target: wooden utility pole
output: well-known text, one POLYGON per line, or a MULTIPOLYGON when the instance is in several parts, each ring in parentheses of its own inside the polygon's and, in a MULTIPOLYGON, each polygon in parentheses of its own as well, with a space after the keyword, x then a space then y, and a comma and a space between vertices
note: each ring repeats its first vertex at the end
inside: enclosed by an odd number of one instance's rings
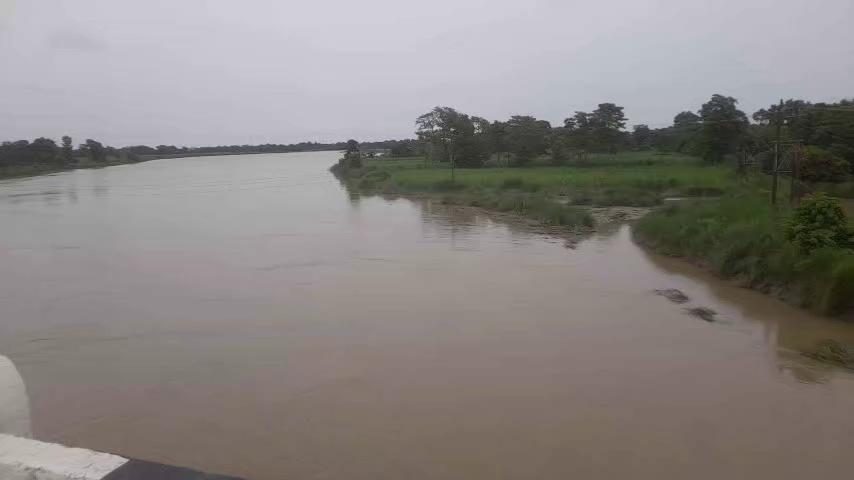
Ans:
POLYGON ((801 145, 799 141, 793 145, 792 165, 791 168, 790 201, 791 204, 795 204, 799 198, 797 194, 797 179, 799 175, 799 167, 801 152, 801 145))
POLYGON ((782 123, 783 119, 782 115, 783 111, 783 100, 781 99, 779 104, 779 108, 777 113, 776 130, 776 139, 774 151, 774 156, 772 184, 771 201, 772 205, 776 204, 778 181, 779 149, 782 123))

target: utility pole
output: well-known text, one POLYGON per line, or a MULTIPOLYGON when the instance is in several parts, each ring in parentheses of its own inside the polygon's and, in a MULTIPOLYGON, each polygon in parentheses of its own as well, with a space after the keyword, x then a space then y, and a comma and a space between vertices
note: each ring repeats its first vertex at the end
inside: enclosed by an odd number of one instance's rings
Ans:
POLYGON ((772 185, 771 200, 772 206, 776 204, 778 181, 779 151, 782 121, 783 121, 783 100, 781 99, 779 104, 779 108, 777 113, 776 130, 776 139, 774 151, 774 157, 773 170, 772 185))
POLYGON ((801 145, 799 141, 793 145, 793 151, 791 171, 790 198, 790 204, 795 204, 798 199, 797 191, 797 179, 799 175, 799 167, 801 152, 801 145))

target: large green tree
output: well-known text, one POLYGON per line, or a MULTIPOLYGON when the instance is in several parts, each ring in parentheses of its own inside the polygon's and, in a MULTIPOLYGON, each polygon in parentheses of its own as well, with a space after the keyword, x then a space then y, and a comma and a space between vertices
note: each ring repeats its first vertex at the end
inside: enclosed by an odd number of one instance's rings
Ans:
POLYGON ((81 145, 81 149, 87 154, 90 159, 95 162, 102 163, 106 162, 106 151, 103 145, 99 142, 92 139, 87 139, 83 145, 81 145))
POLYGON ((61 157, 62 161, 65 165, 71 165, 74 163, 73 154, 73 147, 72 138, 66 135, 62 137, 61 157))
POLYGON ((509 156, 509 148, 507 144, 507 123, 495 120, 492 123, 490 127, 488 136, 489 150, 490 152, 495 154, 498 162, 500 164, 504 163, 509 164, 509 158, 504 162, 502 162, 502 154, 508 154, 505 156, 509 156))
POLYGON ((602 103, 591 113, 576 111, 574 116, 564 119, 565 139, 574 148, 591 151, 616 152, 623 141, 626 118, 622 108, 613 103, 602 103))
POLYGON ((632 144, 635 148, 642 149, 650 147, 652 138, 652 132, 648 125, 644 124, 633 125, 633 128, 631 139, 632 144))
POLYGON ((699 112, 701 121, 700 150, 704 159, 710 162, 720 162, 729 154, 734 154, 744 139, 748 124, 747 115, 737 108, 738 101, 732 97, 715 94, 709 101, 703 104, 699 112))
POLYGON ((525 165, 539 155, 546 153, 548 146, 548 137, 550 133, 551 127, 547 121, 539 120, 531 116, 513 116, 507 123, 507 144, 510 152, 514 154, 516 165, 520 166, 525 165))
POLYGON ((602 150, 614 153, 618 150, 626 120, 623 107, 610 103, 602 103, 594 110, 590 116, 593 138, 597 150, 602 150))
POLYGON ((482 167, 486 154, 487 135, 480 130, 485 128, 486 121, 477 117, 477 126, 473 118, 450 107, 436 107, 430 111, 416 118, 416 133, 418 138, 430 144, 431 155, 433 159, 449 163, 453 175, 456 167, 482 167))
POLYGON ((31 152, 33 162, 43 164, 56 163, 59 158, 58 151, 59 150, 54 140, 43 137, 36 138, 30 145, 29 148, 31 152))

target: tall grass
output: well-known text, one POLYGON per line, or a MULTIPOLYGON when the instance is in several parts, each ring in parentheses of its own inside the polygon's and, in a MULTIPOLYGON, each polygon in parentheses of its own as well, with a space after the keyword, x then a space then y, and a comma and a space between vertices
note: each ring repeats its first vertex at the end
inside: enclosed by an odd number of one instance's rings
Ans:
MULTIPOLYGON (((728 168, 718 167, 658 165, 646 167, 607 167, 594 169, 590 168, 583 169, 568 167, 505 169, 496 168, 456 170, 455 182, 467 189, 502 189, 515 188, 531 191, 540 191, 582 199, 591 197, 594 192, 619 189, 628 192, 647 192, 655 194, 659 199, 664 195, 719 194, 733 184, 733 175, 728 168)), ((432 191, 435 185, 449 179, 449 172, 443 169, 401 169, 390 172, 395 183, 405 190, 420 191, 432 191)))
POLYGON ((683 202, 662 208, 642 218, 635 226, 634 233, 640 242, 662 253, 701 260, 723 276, 742 278, 749 286, 768 292, 774 292, 790 301, 826 314, 840 313, 851 307, 854 300, 854 252, 843 248, 826 248, 804 255, 785 238, 783 225, 791 212, 784 210, 773 210, 766 197, 753 194, 730 195, 718 200, 683 202))
POLYGON ((449 194, 443 197, 443 202, 449 204, 473 206, 501 212, 511 212, 534 219, 546 225, 582 228, 591 228, 594 224, 593 218, 588 211, 575 207, 559 203, 542 195, 515 192, 502 194, 490 193, 475 193, 449 194))
POLYGON ((375 182, 367 182, 373 190, 388 188, 399 193, 420 193, 453 190, 462 190, 472 192, 503 191, 539 192, 547 195, 567 197, 570 202, 581 205, 619 205, 648 206, 658 204, 666 196, 715 196, 721 194, 737 182, 732 168, 703 165, 698 159, 680 154, 659 154, 655 152, 625 152, 615 155, 594 153, 584 160, 584 165, 571 165, 560 167, 549 166, 548 159, 538 159, 530 166, 523 168, 502 168, 456 169, 454 185, 450 185, 450 172, 447 164, 430 163, 425 157, 367 159, 362 171, 348 173, 350 177, 360 177, 369 171, 379 170, 389 173, 386 187, 375 182))

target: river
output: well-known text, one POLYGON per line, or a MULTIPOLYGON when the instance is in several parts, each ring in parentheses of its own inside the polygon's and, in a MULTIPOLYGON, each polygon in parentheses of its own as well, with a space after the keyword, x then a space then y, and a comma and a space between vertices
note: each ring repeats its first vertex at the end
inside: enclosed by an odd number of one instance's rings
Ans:
POLYGON ((854 376, 846 371, 814 363, 798 352, 826 338, 854 342, 854 327, 814 316, 758 293, 719 280, 679 261, 647 254, 631 241, 630 225, 613 225, 578 243, 505 224, 472 211, 407 200, 351 197, 327 171, 339 154, 326 152, 164 160, 0 182, 0 359, 7 370, 14 407, 32 418, 16 421, 39 439, 262 480, 321 479, 810 478, 854 472, 854 376), (680 288, 692 300, 682 306, 654 293, 654 289, 680 288), (686 313, 688 307, 708 307, 719 313, 713 324, 686 313))

